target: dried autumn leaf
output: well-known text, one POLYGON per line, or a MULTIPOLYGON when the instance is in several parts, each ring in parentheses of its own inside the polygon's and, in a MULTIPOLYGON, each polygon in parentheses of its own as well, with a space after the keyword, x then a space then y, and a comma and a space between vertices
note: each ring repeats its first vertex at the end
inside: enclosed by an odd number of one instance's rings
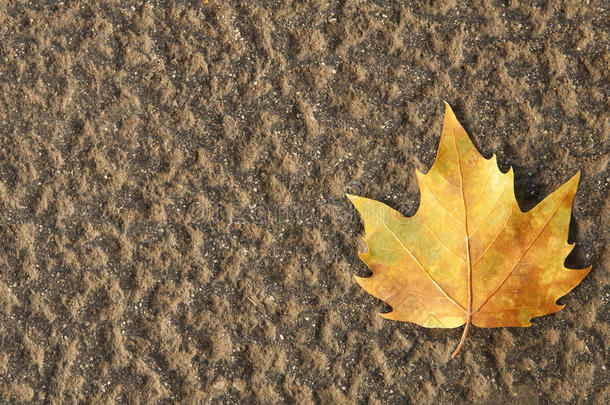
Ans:
POLYGON ((367 278, 355 277, 357 282, 369 293, 392 306, 392 312, 381 314, 386 319, 411 322, 425 327, 454 328, 466 324, 461 339, 452 357, 456 356, 464 344, 471 324, 481 327, 530 326, 530 319, 559 311, 564 307, 555 302, 580 283, 591 268, 576 270, 564 268, 564 260, 574 246, 567 243, 572 204, 578 184, 579 173, 528 212, 521 212, 514 195, 512 169, 505 173, 499 171, 495 157, 486 160, 477 151, 447 103, 444 124, 436 160, 428 174, 416 173, 421 193, 420 207, 414 216, 408 218, 384 204, 367 198, 348 195, 364 221, 367 252, 358 253, 374 274, 367 278))

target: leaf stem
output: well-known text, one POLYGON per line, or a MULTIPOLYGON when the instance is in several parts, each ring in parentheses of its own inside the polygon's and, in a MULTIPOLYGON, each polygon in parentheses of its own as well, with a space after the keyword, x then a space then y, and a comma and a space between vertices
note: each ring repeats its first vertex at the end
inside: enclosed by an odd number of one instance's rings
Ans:
POLYGON ((451 357, 454 358, 458 355, 465 342, 468 335, 472 319, 473 307, 472 271, 472 266, 470 248, 470 235, 468 224, 468 218, 467 207, 468 207, 464 193, 464 187, 463 183, 464 179, 461 167, 460 156, 454 131, 452 130, 453 137, 458 169, 460 182, 460 188, 464 210, 465 243, 466 248, 467 270, 468 271, 467 278, 467 292, 468 296, 467 317, 466 324, 462 336, 458 345, 451 357))
POLYGON ((469 313, 467 316, 467 320, 460 340, 458 345, 455 350, 450 357, 454 358, 459 354, 462 348, 466 341, 469 331, 470 328, 472 315, 469 313))

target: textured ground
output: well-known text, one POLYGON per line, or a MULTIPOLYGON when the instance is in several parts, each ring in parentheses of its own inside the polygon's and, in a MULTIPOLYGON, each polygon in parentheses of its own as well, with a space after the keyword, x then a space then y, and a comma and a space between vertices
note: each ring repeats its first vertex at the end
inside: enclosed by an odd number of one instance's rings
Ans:
POLYGON ((291 403, 497 402, 501 400, 525 403, 605 402, 609 399, 610 289, 609 215, 610 160, 609 8, 605 1, 537 2, 421 2, 401 5, 393 1, 187 1, 0 1, 0 402, 138 402, 291 403), (417 209, 419 195, 413 170, 426 171, 434 159, 443 117, 443 100, 450 102, 484 156, 497 153, 501 170, 515 167, 517 200, 527 210, 581 169, 581 182, 575 202, 571 238, 578 246, 568 260, 570 267, 594 266, 590 276, 561 302, 568 305, 562 312, 535 320, 532 328, 474 329, 461 358, 448 360, 462 330, 431 330, 378 317, 388 307, 363 291, 351 277, 369 272, 357 257, 363 225, 343 194, 347 191, 378 199, 410 215, 417 209))

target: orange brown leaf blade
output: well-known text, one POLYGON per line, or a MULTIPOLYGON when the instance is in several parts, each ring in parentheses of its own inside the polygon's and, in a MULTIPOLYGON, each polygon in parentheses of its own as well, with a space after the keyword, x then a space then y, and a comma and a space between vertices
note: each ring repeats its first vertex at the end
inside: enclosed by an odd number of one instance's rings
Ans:
POLYGON ((567 243, 572 203, 577 189, 579 173, 528 212, 521 211, 513 194, 513 171, 500 173, 494 156, 489 160, 481 157, 447 103, 443 129, 435 162, 427 174, 416 173, 421 193, 420 207, 413 217, 405 217, 383 203, 358 196, 348 195, 364 221, 367 252, 360 253, 361 258, 374 273, 368 278, 356 277, 356 281, 369 293, 389 304, 393 311, 381 315, 388 319, 411 322, 426 327, 454 328, 465 324, 464 332, 453 357, 458 354, 464 343, 471 324, 481 327, 529 326, 532 318, 556 312, 563 308, 555 302, 580 283, 591 269, 575 270, 564 268, 564 260, 574 246, 567 243))

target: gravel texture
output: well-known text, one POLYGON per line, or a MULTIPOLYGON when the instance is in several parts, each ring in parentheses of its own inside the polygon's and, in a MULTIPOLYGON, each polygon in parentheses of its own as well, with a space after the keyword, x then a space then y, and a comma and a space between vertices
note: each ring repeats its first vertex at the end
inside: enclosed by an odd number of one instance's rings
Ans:
POLYGON ((367 1, 16 1, 0 0, 0 400, 4 403, 500 403, 607 403, 610 397, 609 356, 610 102, 610 9, 606 1, 371 2, 367 1), (358 215, 343 194, 349 192, 380 200, 410 216, 420 203, 414 169, 426 172, 434 160, 443 118, 443 99, 450 103, 482 154, 496 153, 501 170, 515 169, 517 200, 527 210, 581 169, 581 181, 574 205, 570 238, 577 246, 566 262, 570 268, 594 267, 586 279, 560 302, 568 305, 560 313, 535 319, 531 328, 473 329, 460 358, 449 360, 462 329, 430 329, 380 318, 389 307, 362 291, 351 276, 369 274, 357 255, 363 230, 358 215))

